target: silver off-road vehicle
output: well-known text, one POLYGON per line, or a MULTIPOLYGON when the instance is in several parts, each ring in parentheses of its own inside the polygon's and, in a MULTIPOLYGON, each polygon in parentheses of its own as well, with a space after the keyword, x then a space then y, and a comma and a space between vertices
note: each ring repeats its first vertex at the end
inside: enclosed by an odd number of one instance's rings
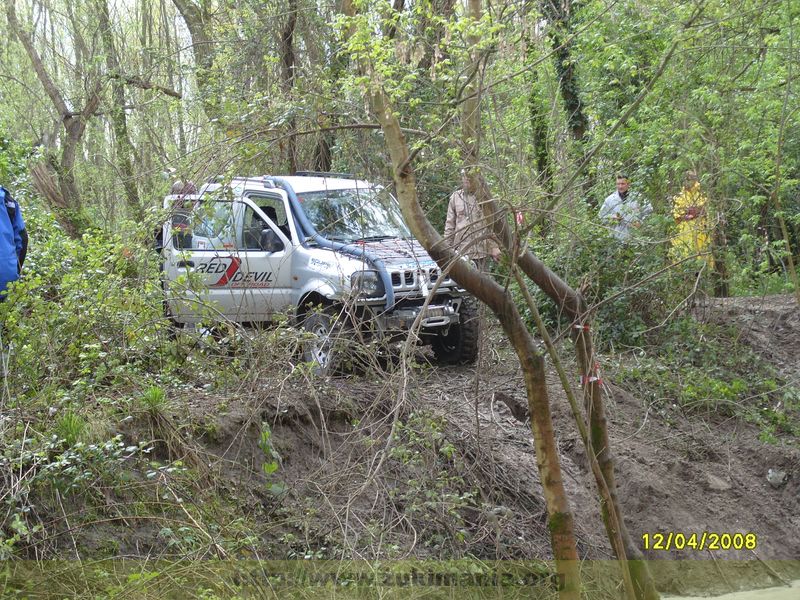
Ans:
POLYGON ((361 180, 319 173, 305 173, 289 177, 237 178, 226 184, 209 183, 190 195, 167 195, 164 206, 172 213, 163 230, 163 271, 167 314, 178 325, 196 324, 215 317, 241 323, 263 323, 290 312, 298 324, 313 334, 303 348, 304 359, 321 371, 329 369, 338 355, 332 334, 385 340, 407 335, 413 328, 420 343, 431 345, 438 363, 469 363, 476 359, 479 323, 473 298, 446 277, 407 228, 396 201, 386 189, 361 180))

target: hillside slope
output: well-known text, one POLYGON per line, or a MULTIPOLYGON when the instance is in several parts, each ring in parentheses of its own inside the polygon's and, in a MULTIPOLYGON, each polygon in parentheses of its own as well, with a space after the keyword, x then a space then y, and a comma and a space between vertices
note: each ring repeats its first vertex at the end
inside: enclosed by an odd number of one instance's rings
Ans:
MULTIPOLYGON (((533 560, 550 558, 549 536, 518 363, 496 328, 491 326, 478 367, 431 368, 421 352, 414 368, 395 364, 381 373, 318 379, 285 361, 268 361, 231 386, 206 383, 170 389, 167 402, 122 417, 117 428, 125 443, 153 447, 145 464, 122 458, 116 481, 89 480, 79 495, 55 492, 56 503, 44 497, 35 503, 36 518, 44 527, 18 543, 17 555, 179 561, 182 569, 197 570, 195 559, 424 559, 533 560)), ((764 299, 732 299, 702 308, 695 317, 733 332, 727 352, 751 353, 775 366, 775 390, 764 397, 729 385, 722 390, 740 389, 735 401, 712 398, 687 403, 660 395, 659 379, 672 395, 694 384, 683 372, 669 372, 639 352, 626 356, 602 356, 605 396, 621 501, 630 533, 642 548, 657 533, 753 534, 754 550, 647 550, 660 590, 675 593, 762 587, 800 576, 800 452, 797 442, 797 406, 765 407, 764 400, 794 403, 798 385, 797 345, 800 341, 800 320, 792 298, 783 296, 764 299), (773 485, 766 479, 769 469, 786 473, 787 481, 773 485), (780 413, 786 415, 776 428, 770 419, 750 418, 780 413)), ((576 522, 579 551, 596 579, 597 598, 615 598, 613 580, 604 588, 611 551, 600 520, 597 496, 575 425, 554 372, 548 378, 565 484, 576 522)), ((47 585, 74 580, 58 577, 47 585)), ((569 345, 561 352, 569 361, 569 345)))

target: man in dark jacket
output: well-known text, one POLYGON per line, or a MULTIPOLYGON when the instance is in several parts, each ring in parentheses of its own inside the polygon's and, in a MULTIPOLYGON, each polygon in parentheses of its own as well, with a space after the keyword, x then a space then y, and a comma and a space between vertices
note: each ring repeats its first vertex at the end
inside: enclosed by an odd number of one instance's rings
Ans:
POLYGON ((19 278, 26 254, 28 243, 28 237, 24 222, 19 205, 5 188, 0 186, 0 201, 3 205, 4 210, 0 210, 0 301, 5 299, 7 285, 19 278))

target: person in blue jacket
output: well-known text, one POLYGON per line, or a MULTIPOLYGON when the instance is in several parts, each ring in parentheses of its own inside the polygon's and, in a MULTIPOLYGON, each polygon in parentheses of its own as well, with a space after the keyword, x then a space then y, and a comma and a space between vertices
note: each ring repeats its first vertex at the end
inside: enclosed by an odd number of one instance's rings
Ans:
POLYGON ((27 251, 28 237, 24 222, 19 205, 7 190, 0 185, 0 201, 3 207, 0 211, 0 302, 5 299, 7 285, 19 278, 27 251))

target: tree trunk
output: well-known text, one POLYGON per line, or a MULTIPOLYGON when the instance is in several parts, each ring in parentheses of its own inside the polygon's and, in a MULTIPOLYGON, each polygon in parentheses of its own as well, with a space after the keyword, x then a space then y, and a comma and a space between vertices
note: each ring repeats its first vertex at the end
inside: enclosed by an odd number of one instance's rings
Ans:
POLYGON ((419 65, 419 70, 429 72, 435 63, 446 59, 449 54, 447 44, 441 44, 446 32, 446 27, 441 20, 446 21, 452 17, 455 7, 455 0, 432 0, 432 12, 438 19, 430 20, 424 19, 420 27, 418 35, 424 39, 424 53, 419 65))
POLYGON ((497 316, 520 361, 525 379, 539 474, 548 513, 548 522, 556 568, 563 584, 559 597, 563 600, 580 600, 580 579, 573 518, 564 487, 544 376, 544 362, 509 293, 490 276, 479 272, 463 261, 431 225, 418 202, 415 175, 410 164, 408 147, 399 125, 382 91, 374 89, 369 95, 371 108, 381 124, 392 161, 394 180, 403 215, 412 232, 442 268, 448 268, 455 281, 489 306, 497 316))
POLYGON ((563 100, 571 135, 574 141, 581 143, 585 135, 588 123, 578 85, 574 61, 572 60, 570 43, 564 41, 570 37, 572 9, 571 0, 541 0, 542 14, 549 20, 547 31, 554 50, 555 67, 559 82, 559 89, 563 100))
MULTIPOLYGON (((480 71, 480 56, 477 48, 480 38, 474 34, 468 34, 467 43, 470 49, 471 61, 471 72, 468 72, 469 82, 465 88, 466 97, 462 104, 462 122, 463 160, 464 164, 471 167, 477 166, 479 157, 481 129, 480 118, 480 104, 482 97, 480 90, 482 83, 480 71)), ((481 17, 481 0, 468 0, 467 15, 475 21, 479 21, 481 17)))
MULTIPOLYGON (((610 450, 607 425, 591 337, 584 327, 584 321, 589 319, 582 297, 528 251, 517 259, 525 274, 572 317, 575 325, 572 330, 576 344, 577 358, 584 385, 584 397, 590 434, 591 450, 595 455, 612 501, 612 508, 602 504, 603 521, 612 547, 617 547, 613 540, 619 535, 622 539, 625 555, 617 557, 629 566, 637 597, 641 600, 651 600, 659 597, 641 553, 632 540, 625 526, 616 492, 613 457, 610 450), (613 510, 619 524, 618 533, 608 510, 613 510)), ((479 203, 483 206, 485 215, 510 255, 515 255, 514 249, 521 247, 513 238, 502 209, 492 199, 481 176, 476 187, 479 203)), ((473 101, 474 107, 465 102, 462 123, 467 123, 465 137, 469 136, 477 140, 480 124, 477 99, 473 101)), ((468 13, 474 19, 480 18, 480 0, 469 0, 468 13)), ((477 160, 477 149, 469 149, 470 155, 477 160)), ((569 7, 567 3, 561 10, 568 12, 569 7)), ((477 57, 473 55, 473 64, 477 64, 477 57)))
POLYGON ((129 137, 125 109, 125 93, 113 38, 107 0, 97 0, 97 7, 100 24, 100 32, 106 55, 106 65, 111 81, 113 100, 110 115, 117 147, 117 158, 125 194, 129 208, 136 220, 140 221, 144 218, 144 214, 138 193, 133 165, 134 149, 129 137))
POLYGON ((528 98, 528 103, 532 135, 534 159, 537 179, 539 183, 548 194, 552 196, 553 188, 552 175, 553 171, 550 159, 547 124, 546 116, 542 100, 539 92, 536 88, 536 76, 534 72, 528 98))
MULTIPOLYGON (((297 0, 288 0, 287 20, 281 32, 280 39, 281 79, 281 87, 287 99, 291 99, 295 80, 296 68, 296 61, 294 45, 294 37, 297 21, 297 0)), ((297 170, 297 139, 295 134, 296 130, 296 117, 292 115, 288 123, 289 130, 286 147, 289 173, 294 174, 297 170)))
MULTIPOLYGON (((379 83, 373 82, 373 87, 367 93, 371 109, 380 123, 392 161, 394 183, 404 217, 412 232, 441 267, 450 269, 451 276, 461 285, 490 307, 498 317, 519 358, 525 377, 539 473, 547 508, 551 542, 557 570, 563 584, 559 593, 561 600, 580 600, 580 577, 573 518, 564 487, 544 376, 544 362, 509 293, 490 276, 482 273, 460 260, 454 251, 431 225, 418 202, 415 177, 407 144, 396 116, 379 83)), ((465 156, 470 160, 477 160, 479 128, 479 94, 473 94, 464 104, 464 132, 465 156)), ((468 9, 472 18, 480 18, 480 0, 470 0, 468 9)), ((347 14, 354 14, 352 4, 345 2, 347 14)))
MULTIPOLYGON (((638 600, 656 600, 660 597, 655 588, 653 580, 642 554, 627 530, 617 494, 614 471, 614 462, 610 447, 606 417, 601 392, 601 384, 590 331, 591 316, 587 310, 582 296, 574 290, 530 252, 526 251, 517 258, 520 268, 544 293, 556 303, 572 321, 571 326, 583 388, 592 451, 597 459, 619 523, 619 533, 624 544, 625 556, 619 559, 627 559, 638 600)), ((486 214, 495 216, 491 221, 496 235, 510 254, 520 245, 514 239, 500 207, 487 195, 483 204, 486 214)), ((609 507, 604 505, 602 509, 603 520, 609 539, 616 534, 609 512, 609 507)))
MULTIPOLYGON (((536 176, 539 183, 548 195, 553 195, 553 183, 552 179, 553 171, 550 158, 549 137, 546 106, 541 92, 542 68, 532 67, 530 74, 530 88, 528 92, 528 110, 533 146, 533 162, 536 168, 536 176)), ((538 59, 537 47, 533 38, 528 32, 534 26, 530 24, 525 27, 526 52, 525 57, 529 65, 533 65, 538 59)), ((534 21, 539 17, 532 8, 533 0, 527 0, 524 5, 525 17, 526 21, 534 21)))
MULTIPOLYGON (((177 29, 174 19, 171 19, 167 7, 167 0, 160 0, 160 9, 164 39, 164 47, 167 53, 176 57, 174 62, 169 60, 166 65, 166 70, 169 86, 183 96, 183 81, 179 47, 177 29)), ((184 112, 183 105, 179 104, 176 109, 178 155, 182 157, 186 155, 188 150, 184 120, 184 112)))
POLYGON ((713 276, 714 288, 714 296, 718 298, 725 298, 729 296, 729 275, 727 267, 727 239, 725 231, 725 220, 723 211, 719 211, 716 216, 712 231, 711 242, 711 247, 714 266, 713 276))
MULTIPOLYGON (((395 21, 391 20, 384 28, 384 35, 390 39, 394 39, 396 35, 396 28, 395 21)), ((405 0, 392 0, 392 8, 393 12, 398 13, 402 12, 405 4, 405 0)))
POLYGON ((190 33, 195 61, 195 74, 199 93, 206 117, 210 120, 218 119, 224 116, 217 101, 218 93, 214 85, 213 68, 216 54, 211 33, 211 18, 204 2, 197 4, 189 0, 172 0, 185 22, 190 33))
MULTIPOLYGON (((787 62, 787 83, 782 105, 774 163, 775 173, 775 183, 770 196, 770 200, 775 209, 775 216, 779 225, 786 253, 788 275, 793 284, 797 302, 800 306, 800 280, 795 265, 790 236, 783 213, 780 196, 780 190, 782 182, 782 174, 781 167, 783 159, 783 148, 788 116, 788 104, 792 91, 789 83, 792 79, 792 61, 787 62)), ((790 29, 789 42, 789 51, 791 54, 793 47, 793 30, 790 29)))
MULTIPOLYGON (((81 33, 85 29, 81 25, 76 16, 74 3, 68 2, 65 7, 66 13, 71 25, 70 33, 75 50, 75 68, 78 73, 84 72, 86 63, 91 60, 91 54, 81 33)), ((51 29, 51 39, 56 40, 56 32, 54 31, 56 20, 53 15, 49 15, 48 19, 51 29)), ((57 60, 53 67, 54 77, 55 81, 59 79, 58 66, 57 60)))
MULTIPOLYGON (((571 0, 541 0, 542 13, 548 20, 547 30, 554 52, 554 64, 563 103, 571 136, 575 146, 573 154, 578 160, 582 160, 585 152, 585 137, 588 127, 588 121, 579 87, 575 63, 572 56, 571 44, 568 40, 572 33, 573 8, 571 0)), ((583 195, 592 207, 597 207, 598 202, 592 193, 593 182, 591 174, 582 184, 583 195)))
POLYGON ((332 168, 332 146, 335 141, 333 135, 327 132, 321 132, 316 144, 312 161, 313 169, 320 172, 330 172, 332 168))
POLYGON ((100 102, 100 87, 98 83, 90 94, 82 111, 76 113, 69 109, 63 97, 45 68, 42 60, 29 34, 19 24, 14 0, 6 0, 6 13, 10 31, 17 36, 28 54, 32 66, 40 82, 60 117, 65 131, 60 162, 52 156, 44 163, 38 163, 36 171, 40 174, 39 178, 34 177, 34 183, 49 205, 66 232, 73 237, 79 237, 88 225, 88 219, 83 210, 80 193, 74 175, 74 169, 77 152, 84 133, 87 121, 96 111, 100 102))

